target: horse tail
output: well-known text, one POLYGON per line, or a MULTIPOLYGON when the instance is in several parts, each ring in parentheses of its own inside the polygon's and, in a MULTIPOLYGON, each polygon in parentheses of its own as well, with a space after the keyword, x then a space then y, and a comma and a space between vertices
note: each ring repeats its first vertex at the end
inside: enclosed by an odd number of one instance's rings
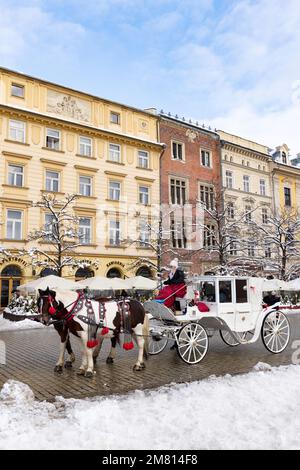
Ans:
POLYGON ((147 313, 145 313, 145 315, 143 325, 143 329, 142 331, 144 339, 144 355, 145 359, 148 359, 149 341, 149 317, 147 313))

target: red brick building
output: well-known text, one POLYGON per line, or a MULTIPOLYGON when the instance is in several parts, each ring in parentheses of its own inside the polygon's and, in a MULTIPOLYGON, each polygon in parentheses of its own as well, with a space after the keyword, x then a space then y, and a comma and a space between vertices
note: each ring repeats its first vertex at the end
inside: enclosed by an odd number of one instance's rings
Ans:
MULTIPOLYGON (((165 144, 166 148, 161 158, 161 203, 183 206, 188 203, 194 206, 199 199, 209 208, 213 207, 216 195, 221 193, 221 173, 220 140, 216 132, 186 121, 177 119, 161 113, 159 123, 160 141, 165 144)), ((217 264, 217 254, 211 250, 211 241, 203 229, 203 240, 207 250, 191 251, 189 241, 185 239, 186 221, 180 226, 177 218, 175 223, 171 212, 170 217, 170 247, 172 251, 163 255, 162 265, 167 265, 171 259, 177 254, 181 264, 186 270, 194 273, 203 274, 211 269, 211 267, 217 264)), ((211 224, 206 218, 205 223, 211 224)))

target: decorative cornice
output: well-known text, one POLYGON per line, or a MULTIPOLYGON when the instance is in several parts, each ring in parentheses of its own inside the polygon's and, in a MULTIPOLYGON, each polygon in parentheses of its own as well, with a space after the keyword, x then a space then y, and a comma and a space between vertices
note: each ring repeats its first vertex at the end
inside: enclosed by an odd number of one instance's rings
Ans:
POLYGON ((12 152, 6 151, 2 151, 2 154, 5 156, 9 157, 22 159, 27 160, 31 160, 32 158, 32 156, 20 154, 12 152))
POLYGON ((151 183, 155 182, 155 179, 151 178, 144 177, 140 176, 135 176, 135 179, 139 181, 143 181, 151 183))
POLYGON ((67 130, 76 130, 81 132, 83 131, 87 134, 97 137, 109 138, 113 142, 121 142, 124 144, 133 145, 137 145, 142 148, 157 149, 155 150, 160 151, 165 147, 161 143, 140 138, 136 136, 115 132, 110 129, 99 128, 85 124, 75 122, 52 116, 28 110, 6 105, 0 104, 0 114, 7 114, 21 118, 27 117, 29 116, 32 121, 47 126, 55 126, 67 130))
POLYGON ((110 176, 114 176, 124 178, 129 175, 127 175, 127 174, 115 172, 107 170, 103 172, 105 173, 105 174, 110 176))
POLYGON ((21 199, 5 197, 1 197, 0 200, 0 202, 7 204, 20 205, 27 206, 31 206, 33 203, 33 201, 21 199))
POLYGON ((222 148, 236 153, 254 158, 262 159, 267 162, 271 162, 272 160, 271 156, 260 152, 255 150, 250 149, 233 143, 222 140, 221 139, 221 144, 222 148))
POLYGON ((98 168, 86 167, 87 166, 78 165, 74 165, 74 168, 78 170, 82 170, 92 172, 98 172, 99 170, 98 168))
POLYGON ((67 163, 65 162, 58 161, 50 159, 41 158, 40 161, 43 163, 48 164, 52 164, 57 166, 61 166, 63 167, 67 165, 67 163))

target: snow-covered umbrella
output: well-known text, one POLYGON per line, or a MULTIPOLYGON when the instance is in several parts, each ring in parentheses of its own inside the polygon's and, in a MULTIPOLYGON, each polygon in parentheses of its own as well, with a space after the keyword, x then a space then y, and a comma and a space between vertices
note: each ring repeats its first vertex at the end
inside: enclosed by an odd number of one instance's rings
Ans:
POLYGON ((37 292, 39 289, 46 290, 48 286, 49 288, 54 290, 58 288, 66 290, 73 290, 77 288, 77 282, 69 280, 62 277, 57 276, 53 275, 49 275, 35 280, 17 287, 17 290, 21 291, 32 292, 37 292))
POLYGON ((130 278, 126 279, 127 289, 133 290, 148 291, 152 291, 156 289, 157 287, 157 282, 145 277, 141 276, 137 276, 130 278))
POLYGON ((289 289, 287 290, 291 290, 300 291, 300 278, 298 278, 293 280, 289 282, 288 283, 289 289))
POLYGON ((276 279, 271 279, 269 280, 264 280, 262 287, 262 291, 266 292, 275 291, 279 291, 290 290, 289 287, 289 283, 286 282, 282 280, 276 279))
POLYGON ((126 281, 120 278, 109 278, 97 276, 95 277, 87 278, 87 279, 80 281, 76 283, 78 289, 87 288, 91 290, 103 291, 114 290, 124 290, 128 289, 126 281))

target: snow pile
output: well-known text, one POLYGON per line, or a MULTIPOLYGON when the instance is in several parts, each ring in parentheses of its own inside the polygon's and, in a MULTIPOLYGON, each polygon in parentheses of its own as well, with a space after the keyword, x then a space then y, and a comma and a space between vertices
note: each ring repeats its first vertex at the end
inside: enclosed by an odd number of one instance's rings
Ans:
POLYGON ((29 403, 34 401, 34 394, 28 385, 19 382, 14 380, 10 380, 5 383, 0 393, 0 401, 16 403, 22 404, 29 403))
POLYGON ((0 314, 0 332, 7 331, 21 330, 32 329, 41 328, 45 328, 45 327, 42 323, 35 321, 27 319, 18 322, 14 322, 4 319, 0 314))
POLYGON ((6 307, 5 311, 6 311, 15 315, 19 315, 24 316, 24 315, 29 316, 37 315, 37 308, 36 299, 30 296, 26 296, 20 295, 21 294, 17 292, 13 294, 10 304, 6 307))
POLYGON ((32 400, 32 395, 24 388, 20 386, 21 402, 16 399, 17 384, 13 383, 6 384, 0 395, 0 449, 9 449, 151 449, 300 449, 300 366, 291 366, 268 370, 259 365, 259 370, 246 375, 233 377, 213 378, 199 382, 162 388, 158 390, 145 392, 138 391, 125 397, 100 397, 92 399, 80 400, 57 398, 56 403, 37 402, 32 400), (12 400, 8 395, 11 390, 12 400))

